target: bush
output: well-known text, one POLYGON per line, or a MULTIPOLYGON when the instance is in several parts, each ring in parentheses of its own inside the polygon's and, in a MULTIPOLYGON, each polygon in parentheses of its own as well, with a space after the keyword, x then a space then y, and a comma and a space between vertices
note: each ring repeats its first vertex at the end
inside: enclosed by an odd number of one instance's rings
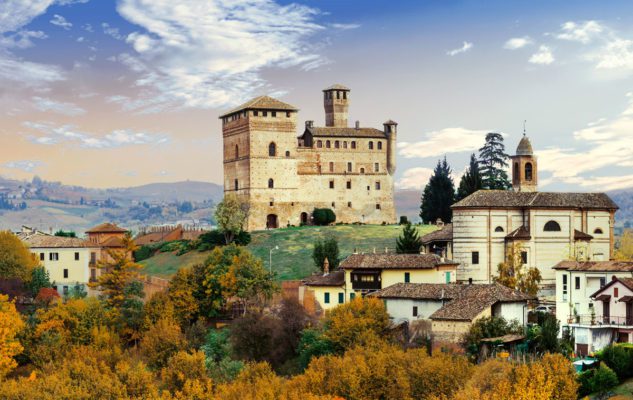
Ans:
POLYGON ((315 208, 312 213, 313 217, 313 221, 315 225, 325 226, 335 222, 336 218, 334 211, 328 208, 315 208))
MULTIPOLYGON (((212 250, 216 247, 220 246, 224 246, 226 243, 224 234, 218 230, 212 230, 203 234, 199 236, 197 244, 197 250, 202 251, 212 250)), ((251 241, 251 236, 249 232, 242 231, 234 237, 234 244, 242 246, 248 245, 251 241)))
POLYGON ((399 224, 401 225, 405 225, 409 223, 408 218, 407 216, 400 216, 399 224))
POLYGON ((155 254, 156 250, 157 249, 152 246, 143 245, 133 252, 134 259, 137 263, 138 262, 145 260, 151 257, 155 254))
POLYGON ((633 377, 633 347, 620 344, 616 344, 612 345, 609 345, 598 354, 598 358, 606 364, 611 369, 615 372, 621 381, 631 377, 633 377))
POLYGON ((605 363, 601 363, 598 369, 595 370, 593 376, 590 380, 590 384, 593 392, 600 394, 603 394, 615 386, 619 383, 616 373, 611 370, 605 363))

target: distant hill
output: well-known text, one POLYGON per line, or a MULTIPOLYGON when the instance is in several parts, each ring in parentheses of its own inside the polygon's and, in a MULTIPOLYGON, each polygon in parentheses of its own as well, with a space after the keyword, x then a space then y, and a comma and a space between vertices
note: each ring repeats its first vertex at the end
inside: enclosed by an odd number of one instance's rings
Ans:
POLYGON ((211 199, 215 202, 219 202, 223 195, 223 186, 214 183, 195 181, 182 181, 184 182, 164 183, 155 183, 134 187, 115 189, 107 189, 106 193, 114 198, 123 198, 127 200, 172 202, 173 201, 195 201, 200 202, 211 199))
POLYGON ((633 226, 633 189, 628 189, 626 190, 622 190, 610 192, 608 194, 616 203, 620 208, 616 214, 616 225, 620 226, 624 226, 628 228, 633 226))

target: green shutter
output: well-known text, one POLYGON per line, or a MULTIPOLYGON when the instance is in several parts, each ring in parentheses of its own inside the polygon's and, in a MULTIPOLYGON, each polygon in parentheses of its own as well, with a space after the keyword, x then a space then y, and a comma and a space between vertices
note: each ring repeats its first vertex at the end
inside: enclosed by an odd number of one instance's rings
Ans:
POLYGON ((446 283, 450 283, 451 279, 451 274, 449 270, 447 273, 446 271, 446 283))
POLYGON ((329 292, 325 292, 324 297, 324 302, 325 304, 329 304, 330 302, 330 294, 329 292))
POLYGON ((344 303, 344 292, 343 294, 342 292, 338 294, 338 303, 340 304, 344 303))
POLYGON ((352 292, 350 294, 350 300, 354 300, 355 296, 355 294, 356 293, 352 292))
POLYGON ((404 282, 406 283, 410 283, 410 274, 409 272, 405 272, 404 275, 404 282))

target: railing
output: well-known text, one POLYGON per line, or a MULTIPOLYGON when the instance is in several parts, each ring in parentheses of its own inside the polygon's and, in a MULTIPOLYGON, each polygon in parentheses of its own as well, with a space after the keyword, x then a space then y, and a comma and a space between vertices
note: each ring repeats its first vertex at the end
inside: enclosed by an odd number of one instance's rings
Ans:
POLYGON ((363 281, 352 281, 352 289, 356 290, 369 289, 381 289, 381 281, 377 280, 373 282, 363 281))
POLYGON ((569 315, 567 322, 571 324, 591 325, 598 326, 610 325, 611 326, 633 326, 633 316, 614 316, 592 315, 569 315))

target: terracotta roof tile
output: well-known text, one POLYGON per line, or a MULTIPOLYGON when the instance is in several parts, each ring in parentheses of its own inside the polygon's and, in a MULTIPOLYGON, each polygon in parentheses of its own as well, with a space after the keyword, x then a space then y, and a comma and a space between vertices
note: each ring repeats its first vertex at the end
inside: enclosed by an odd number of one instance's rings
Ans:
POLYGON ((22 241, 27 244, 31 248, 78 248, 99 247, 96 245, 83 239, 55 236, 46 234, 44 233, 38 232, 33 234, 21 237, 22 241))
POLYGON ((113 223, 103 223, 101 224, 96 226, 86 231, 86 233, 122 233, 127 232, 127 230, 120 227, 113 223))
POLYGON ((438 241, 452 241, 453 237, 453 224, 446 224, 442 228, 425 235, 420 238, 422 243, 425 244, 438 241))
POLYGON ((520 192, 496 190, 480 190, 453 205, 452 208, 456 209, 463 208, 548 208, 581 209, 616 210, 619 208, 608 195, 604 193, 566 193, 544 192, 520 192))
POLYGON ((240 111, 245 110, 255 109, 276 110, 297 111, 297 108, 289 104, 276 99, 269 96, 260 96, 246 102, 235 108, 222 114, 219 118, 222 118, 240 111))
POLYGON ((438 255, 432 254, 352 254, 340 263, 340 269, 431 269, 443 265, 456 265, 459 263, 446 259, 442 260, 438 255))
POLYGON ((530 232, 529 232, 528 228, 523 225, 506 235, 505 239, 510 241, 517 240, 530 240, 531 238, 530 232))
POLYGON ((633 272, 633 261, 561 261, 552 268, 559 270, 580 271, 616 272, 633 272))
POLYGON ((345 282, 345 274, 343 270, 336 270, 326 275, 321 274, 317 275, 313 275, 304 279, 303 281, 304 285, 309 286, 343 286, 345 282))
POLYGON ((306 130, 310 132, 315 137, 347 137, 370 138, 386 139, 387 137, 384 131, 373 128, 365 128, 343 127, 307 127, 306 130))

